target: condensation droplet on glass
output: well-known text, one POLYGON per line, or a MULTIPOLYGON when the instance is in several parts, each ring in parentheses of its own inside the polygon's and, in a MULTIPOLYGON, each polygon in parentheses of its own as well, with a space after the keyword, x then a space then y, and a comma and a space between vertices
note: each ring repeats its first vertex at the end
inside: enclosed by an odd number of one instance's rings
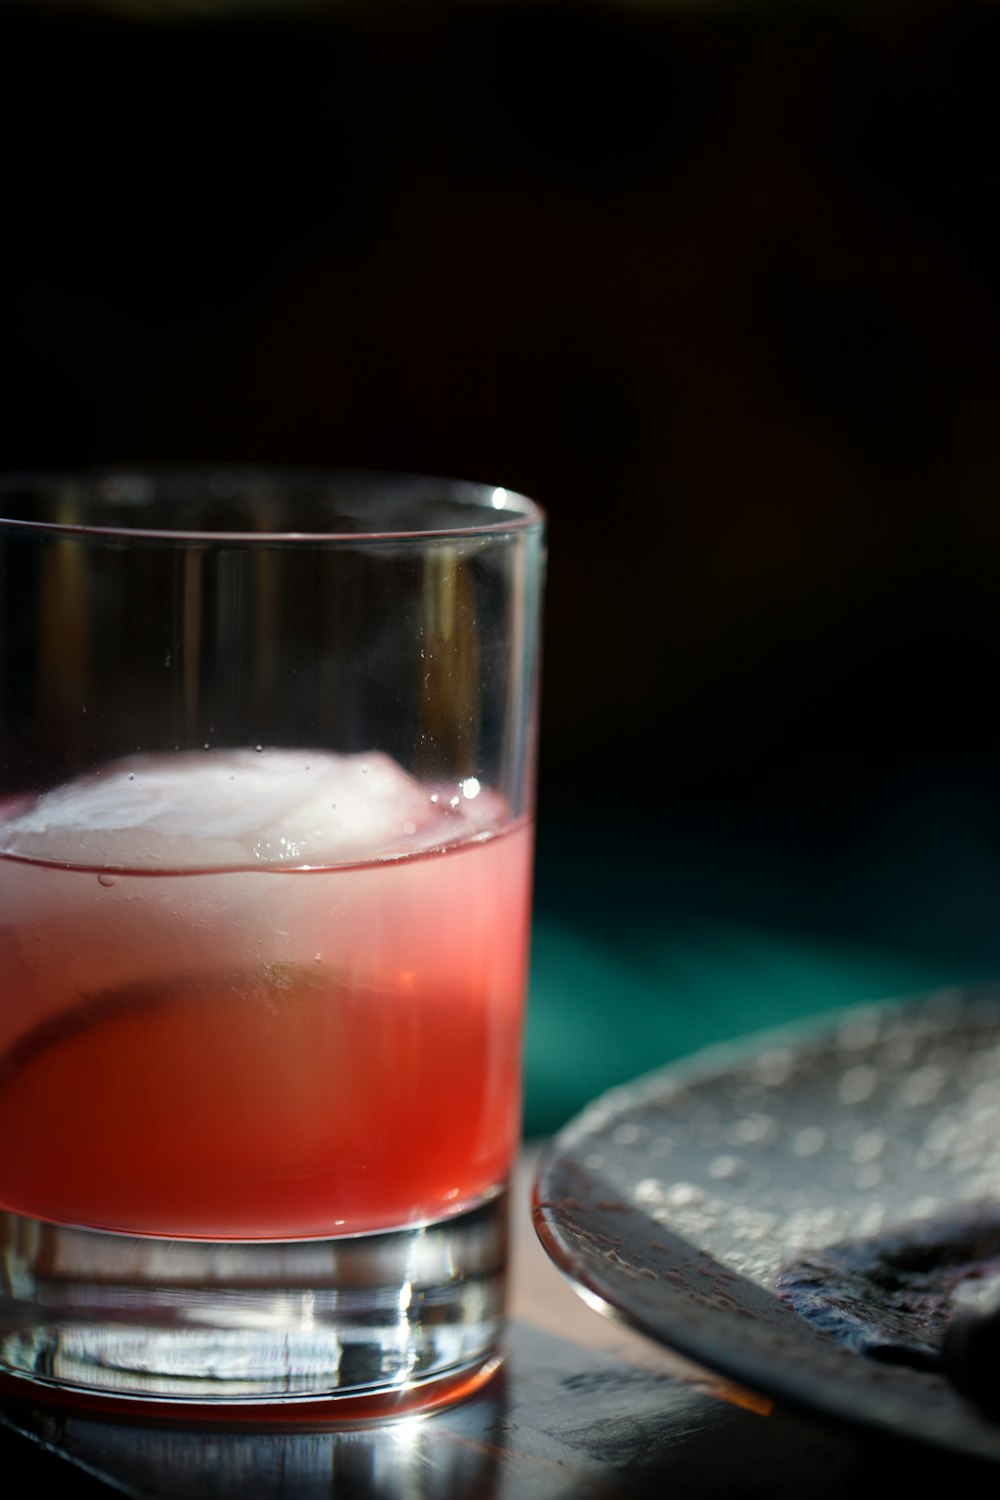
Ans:
POLYGON ((119 880, 119 876, 111 873, 103 872, 98 875, 98 881, 103 887, 110 888, 116 886, 119 880))
POLYGON ((260 744, 254 745, 255 753, 262 753, 264 747, 260 744))

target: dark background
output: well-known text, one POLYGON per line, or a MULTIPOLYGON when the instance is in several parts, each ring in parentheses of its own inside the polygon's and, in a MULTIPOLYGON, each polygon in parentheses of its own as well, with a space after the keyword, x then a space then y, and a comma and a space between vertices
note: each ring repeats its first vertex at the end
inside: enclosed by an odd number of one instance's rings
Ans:
POLYGON ((893 987, 1000 973, 997 666, 1000 649, 998 74, 1000 9, 990 3, 892 4, 390 4, 220 7, 120 0, 118 6, 8 6, 0 15, 4 299, 0 468, 201 460, 363 466, 452 474, 520 488, 545 504, 551 521, 540 794, 539 915, 529 1053, 529 1125, 548 1128, 595 1087, 725 1032, 893 987), (594 1041, 586 1059, 566 1043, 578 1029, 594 1041))

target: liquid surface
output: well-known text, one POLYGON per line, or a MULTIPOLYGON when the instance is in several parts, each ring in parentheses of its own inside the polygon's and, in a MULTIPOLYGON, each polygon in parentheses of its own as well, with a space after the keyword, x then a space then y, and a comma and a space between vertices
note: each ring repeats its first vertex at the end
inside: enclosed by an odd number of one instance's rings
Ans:
POLYGON ((295 757, 271 751, 260 762, 220 757, 207 780, 190 758, 122 763, 102 777, 51 793, 0 827, 0 1204, 19 1214, 128 1232, 214 1238, 290 1238, 368 1231, 454 1214, 494 1190, 507 1176, 519 1129, 520 1042, 530 894, 531 828, 523 822, 505 828, 501 800, 470 782, 452 790, 423 788, 383 757, 295 757), (378 793, 364 800, 374 772, 378 793))

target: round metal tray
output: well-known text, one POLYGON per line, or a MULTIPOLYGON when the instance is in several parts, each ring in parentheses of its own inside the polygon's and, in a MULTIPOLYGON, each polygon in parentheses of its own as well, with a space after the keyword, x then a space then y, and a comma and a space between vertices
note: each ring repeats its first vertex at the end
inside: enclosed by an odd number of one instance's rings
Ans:
POLYGON ((1000 1300, 1000 986, 983 986, 848 1010, 823 1021, 716 1048, 605 1094, 559 1134, 541 1160, 535 1185, 534 1222, 545 1249, 588 1302, 710 1369, 776 1398, 829 1416, 1000 1461, 1000 1425, 957 1392, 939 1367, 943 1331, 956 1309, 984 1309, 1000 1300))

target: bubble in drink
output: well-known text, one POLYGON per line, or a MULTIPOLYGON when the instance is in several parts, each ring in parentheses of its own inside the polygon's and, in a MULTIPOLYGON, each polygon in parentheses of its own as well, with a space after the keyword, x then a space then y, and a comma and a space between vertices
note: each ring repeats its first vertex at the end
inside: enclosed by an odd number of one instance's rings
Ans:
POLYGON ((0 1141, 0 1205, 23 1215, 132 1233, 213 1238, 327 1236, 411 1224, 462 1211, 497 1189, 508 1173, 519 1126, 519 1044, 529 916, 531 833, 486 786, 451 805, 452 788, 423 786, 386 757, 248 750, 125 760, 0 816, 0 1141))

